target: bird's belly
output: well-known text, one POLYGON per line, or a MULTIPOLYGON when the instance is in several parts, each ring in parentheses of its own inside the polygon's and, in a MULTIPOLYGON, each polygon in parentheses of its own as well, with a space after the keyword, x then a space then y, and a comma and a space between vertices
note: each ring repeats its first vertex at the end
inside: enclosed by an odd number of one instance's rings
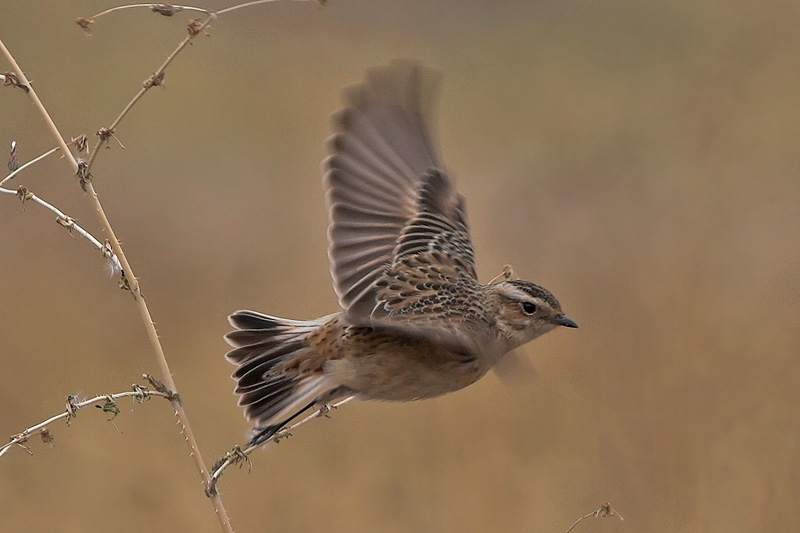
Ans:
POLYGON ((324 373, 340 384, 356 392, 360 398, 393 401, 407 401, 435 397, 464 388, 481 378, 490 368, 481 358, 462 350, 420 339, 362 328, 348 336, 349 341, 338 347, 342 350, 339 357, 329 359, 325 364, 324 373))

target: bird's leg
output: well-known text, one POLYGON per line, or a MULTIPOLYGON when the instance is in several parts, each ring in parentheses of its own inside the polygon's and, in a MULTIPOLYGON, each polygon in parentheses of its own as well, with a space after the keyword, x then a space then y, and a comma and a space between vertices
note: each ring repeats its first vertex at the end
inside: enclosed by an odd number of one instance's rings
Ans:
POLYGON ((279 431, 296 418, 317 404, 317 400, 315 399, 296 413, 280 423, 267 426, 254 428, 254 433, 249 442, 249 446, 256 446, 265 443, 275 435, 279 431))

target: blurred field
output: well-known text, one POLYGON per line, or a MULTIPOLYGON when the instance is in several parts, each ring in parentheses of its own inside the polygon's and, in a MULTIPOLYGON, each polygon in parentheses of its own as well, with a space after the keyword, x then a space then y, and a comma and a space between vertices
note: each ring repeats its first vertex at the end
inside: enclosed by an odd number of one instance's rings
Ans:
MULTIPOLYGON (((237 531, 565 531, 575 519, 609 500, 626 518, 584 522, 575 531, 684 532, 791 531, 800 519, 800 148, 800 9, 795 1, 768 2, 529 2, 335 0, 325 9, 303 3, 276 3, 221 18, 176 61, 161 88, 150 92, 116 132, 126 149, 112 142, 94 168, 95 185, 143 285, 195 431, 209 464, 242 438, 247 428, 232 394, 231 368, 223 359, 226 314, 242 306, 294 318, 312 318, 337 309, 327 270, 324 209, 318 168, 342 87, 360 80, 366 67, 412 56, 444 71, 437 131, 442 156, 467 198, 481 277, 487 281, 509 262, 519 275, 551 287, 580 329, 556 331, 524 349, 540 373, 530 385, 507 389, 492 375, 458 394, 412 405, 352 404, 301 429, 292 438, 253 456, 253 472, 227 470, 220 487, 237 531)), ((124 391, 143 372, 158 373, 134 305, 103 272, 101 260, 85 242, 68 237, 42 209, 0 196, 0 435, 10 435, 61 410, 66 395, 124 391)), ((19 448, 0 459, 0 531, 218 531, 218 526, 166 403, 155 400, 117 417, 118 433, 95 408, 82 411, 70 428, 55 423, 53 449, 34 441, 32 458, 19 448)), ((116 4, 106 1, 58 2, 10 0, 0 8, 0 36, 23 66, 66 138, 107 125, 184 35, 187 15, 165 18, 134 10, 99 20, 88 38, 71 21, 116 4)), ((92 211, 64 162, 52 158, 18 180, 101 235, 92 211)), ((21 91, 0 89, 0 148, 16 139, 24 162, 54 145, 21 91)))

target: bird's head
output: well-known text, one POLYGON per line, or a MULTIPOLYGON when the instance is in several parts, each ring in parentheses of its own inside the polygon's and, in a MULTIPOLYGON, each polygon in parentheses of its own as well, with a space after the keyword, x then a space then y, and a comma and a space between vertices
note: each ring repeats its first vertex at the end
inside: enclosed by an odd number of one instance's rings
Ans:
POLYGON ((489 292, 490 311, 496 320, 495 325, 499 339, 509 351, 526 343, 559 326, 578 328, 577 324, 563 314, 560 304, 550 291, 532 282, 521 280, 507 280, 485 286, 489 292))

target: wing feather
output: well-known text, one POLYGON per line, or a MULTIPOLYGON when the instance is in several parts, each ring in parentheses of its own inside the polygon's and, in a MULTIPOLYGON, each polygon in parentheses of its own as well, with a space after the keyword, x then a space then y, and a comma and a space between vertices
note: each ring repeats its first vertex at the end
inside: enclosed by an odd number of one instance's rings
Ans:
POLYGON ((474 343, 456 328, 458 320, 468 321, 482 314, 471 305, 477 280, 464 200, 438 164, 426 119, 433 99, 436 76, 417 65, 402 62, 370 71, 365 82, 345 92, 347 107, 334 116, 335 132, 328 143, 332 153, 324 162, 326 197, 329 207, 329 254, 334 287, 350 323, 406 330, 410 333, 474 349, 474 343))
POLYGON ((427 169, 438 166, 426 119, 429 114, 438 82, 438 74, 409 62, 395 62, 389 66, 370 70, 365 82, 345 91, 346 108, 335 115, 333 120, 335 132, 328 142, 332 154, 323 163, 325 170, 324 183, 329 210, 329 255, 334 287, 341 305, 352 319, 364 318, 376 303, 375 291, 370 288, 391 262, 396 244, 407 224, 416 215, 418 188, 427 169), (353 256, 365 258, 360 264, 353 256))

